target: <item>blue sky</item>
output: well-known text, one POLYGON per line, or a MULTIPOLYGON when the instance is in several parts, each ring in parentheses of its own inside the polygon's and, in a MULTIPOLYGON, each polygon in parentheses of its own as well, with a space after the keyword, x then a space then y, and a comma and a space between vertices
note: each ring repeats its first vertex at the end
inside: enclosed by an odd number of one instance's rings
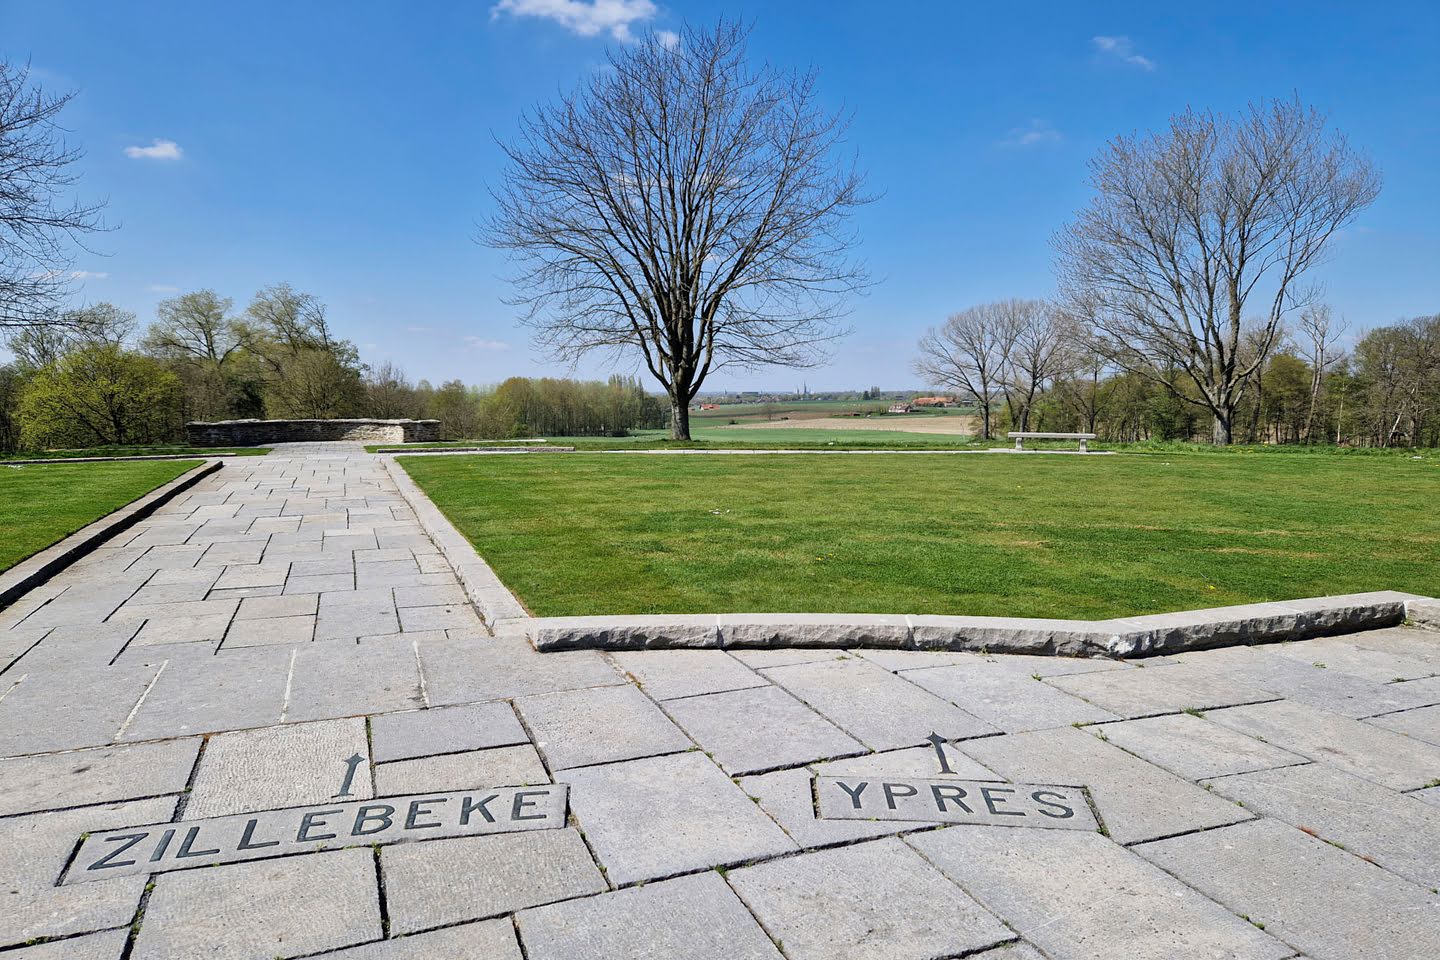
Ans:
POLYGON ((1321 273, 1331 304, 1357 329, 1440 308, 1440 5, 1432 3, 1221 3, 1170 15, 1169 4, 760 2, 517 0, 461 2, 124 3, 0 0, 0 55, 30 63, 45 85, 80 91, 64 120, 84 149, 82 194, 109 198, 108 219, 120 228, 93 242, 102 255, 81 257, 86 299, 113 301, 149 319, 157 301, 177 290, 213 287, 242 306, 259 286, 283 280, 323 297, 339 332, 359 343, 366 361, 395 360, 414 378, 492 383, 509 375, 565 371, 535 354, 504 298, 503 259, 472 241, 500 166, 492 135, 508 137, 521 110, 573 85, 602 63, 604 48, 644 32, 736 15, 753 20, 752 54, 783 66, 818 68, 826 102, 855 111, 850 141, 880 200, 860 213, 861 253, 878 283, 854 303, 853 332, 820 370, 728 373, 709 387, 788 388, 804 380, 819 389, 908 385, 915 340, 925 328, 973 302, 1052 291, 1049 237, 1087 198, 1085 163, 1109 136, 1157 127, 1187 105, 1233 111, 1251 99, 1299 93, 1370 154, 1386 176, 1381 198, 1339 241, 1321 273))

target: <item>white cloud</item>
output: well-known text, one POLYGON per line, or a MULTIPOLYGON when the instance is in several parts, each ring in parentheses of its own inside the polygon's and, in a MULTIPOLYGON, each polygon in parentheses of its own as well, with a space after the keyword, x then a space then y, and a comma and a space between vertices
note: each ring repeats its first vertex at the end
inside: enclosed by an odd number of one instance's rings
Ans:
POLYGON ((1157 65, 1154 61, 1136 52, 1133 42, 1128 36, 1102 36, 1093 37, 1092 42, 1096 50, 1102 54, 1115 57, 1125 63, 1137 66, 1147 71, 1154 71, 1157 65))
POLYGON ((1002 141, 1003 145, 1022 147, 1034 146, 1058 142, 1063 139, 1062 134, 1051 126, 1048 121, 1036 118, 1030 121, 1028 125, 1010 130, 1002 141))
POLYGON ((581 36, 592 37, 606 32, 617 41, 628 42, 634 39, 630 26, 654 19, 659 10, 653 0, 557 0, 501 0, 492 9, 492 19, 506 13, 516 17, 530 17, 550 20, 581 36))
POLYGON ((680 37, 677 32, 668 30, 657 30, 655 33, 656 40, 664 47, 668 50, 674 50, 678 48, 680 43, 680 37))
POLYGON ((101 280, 106 279, 111 275, 107 272, 101 272, 80 270, 71 271, 69 275, 71 279, 83 281, 86 280, 101 280))
POLYGON ((183 156, 183 150, 176 142, 157 138, 153 140, 151 146, 142 146, 134 145, 124 148, 126 156, 137 159, 178 160, 183 156))
POLYGON ((172 294, 181 292, 178 286, 166 284, 153 284, 148 287, 150 292, 161 294, 172 294))
POLYGON ((510 345, 504 342, 473 336, 461 337, 468 349, 482 351, 505 351, 510 349, 510 345))
POLYGON ((408 326, 404 328, 405 332, 414 334, 427 333, 433 332, 434 328, 427 326, 408 326))

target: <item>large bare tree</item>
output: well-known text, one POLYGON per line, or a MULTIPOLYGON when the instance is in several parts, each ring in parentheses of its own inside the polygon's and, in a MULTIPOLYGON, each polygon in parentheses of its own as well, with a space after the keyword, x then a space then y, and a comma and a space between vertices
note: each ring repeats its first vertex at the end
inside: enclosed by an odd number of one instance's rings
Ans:
POLYGON ((927 331, 920 340, 914 370, 926 383, 955 390, 974 401, 980 410, 982 439, 991 439, 993 430, 994 408, 1004 391, 1012 347, 1015 343, 1018 329, 1016 301, 1003 301, 975 306, 950 316, 942 326, 927 331))
POLYGON ((1232 441, 1236 409, 1246 384, 1263 365, 1290 314, 1309 304, 1317 291, 1302 280, 1322 259, 1332 238, 1379 194, 1380 176, 1318 113, 1293 99, 1254 104, 1238 118, 1191 111, 1172 117, 1167 131, 1115 138, 1090 165, 1095 198, 1056 239, 1061 285, 1075 312, 1089 317, 1096 346, 1119 365, 1166 386, 1184 400, 1202 405, 1213 417, 1213 440, 1222 444, 1232 441), (1177 390, 1166 372, 1177 369, 1195 390, 1177 390), (1253 333, 1258 350, 1246 349, 1246 330, 1253 333))
POLYGON ((0 60, 0 330, 29 327, 39 323, 65 324, 55 309, 70 285, 74 250, 80 236, 100 228, 101 204, 81 202, 68 197, 69 189, 78 181, 72 167, 82 154, 65 142, 57 118, 73 94, 48 94, 30 80, 28 68, 0 60))
POLYGON ((1072 346, 1063 314, 1046 301, 1031 299, 1013 299, 997 305, 1009 315, 1006 325, 1012 340, 1007 353, 1004 387, 1014 429, 1021 431, 1031 430, 1030 421, 1037 396, 1064 370, 1072 346))
POLYGON ((825 345, 840 334, 846 297, 865 282, 861 268, 848 256, 855 241, 847 220, 866 198, 852 162, 838 155, 847 120, 820 108, 814 73, 794 74, 747 63, 745 26, 723 21, 713 28, 687 28, 676 43, 649 38, 610 53, 608 69, 597 71, 579 90, 524 117, 518 139, 503 147, 509 162, 484 239, 509 252, 517 268, 518 299, 541 345, 567 362, 597 350, 640 359, 670 395, 673 438, 689 439, 689 404, 708 376, 727 365, 809 366, 823 356, 825 345))
POLYGON ((1314 425, 1328 369, 1344 360, 1346 354, 1337 347, 1348 326, 1342 318, 1338 323, 1333 319, 1331 308, 1326 304, 1313 304, 1300 313, 1298 326, 1306 341, 1301 347, 1301 352, 1310 365, 1311 378, 1309 404, 1301 439, 1307 443, 1312 442, 1314 425))

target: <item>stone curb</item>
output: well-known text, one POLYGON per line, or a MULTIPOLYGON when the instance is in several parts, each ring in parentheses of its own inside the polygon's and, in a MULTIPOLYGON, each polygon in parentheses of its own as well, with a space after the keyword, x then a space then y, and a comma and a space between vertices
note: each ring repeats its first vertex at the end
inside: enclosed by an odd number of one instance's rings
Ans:
POLYGON ((1384 591, 1369 593, 1256 604, 1099 621, 982 617, 815 614, 732 614, 672 616, 519 618, 503 625, 523 628, 540 652, 586 649, 626 650, 676 648, 747 649, 778 647, 873 648, 1124 658, 1145 657, 1224 646, 1277 642, 1400 625, 1408 619, 1440 625, 1440 602, 1413 594, 1384 591))
POLYGON ((0 610, 97 548, 105 541, 151 515, 160 507, 210 474, 222 468, 224 462, 218 459, 190 457, 180 459, 204 459, 202 463, 171 481, 95 521, 61 541, 30 557, 0 575, 0 610))
POLYGON ((493 627, 496 621, 530 617, 520 602, 508 589, 470 543, 441 512, 395 460, 393 455, 377 454, 402 496, 414 511, 422 528, 454 569, 468 597, 485 622, 493 627))
POLYGON ((234 458, 242 455, 230 452, 203 453, 123 456, 109 456, 6 460, 0 460, 0 465, 9 466, 78 463, 111 462, 212 459, 219 458, 234 458))

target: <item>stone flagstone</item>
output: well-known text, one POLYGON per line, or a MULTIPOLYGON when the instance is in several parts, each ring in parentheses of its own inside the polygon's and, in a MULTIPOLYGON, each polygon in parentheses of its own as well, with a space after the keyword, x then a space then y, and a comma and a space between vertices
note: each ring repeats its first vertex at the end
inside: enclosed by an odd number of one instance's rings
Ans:
POLYGON ((518 699, 514 705, 530 729, 537 745, 552 770, 682 751, 691 748, 692 742, 646 696, 632 685, 570 691, 518 699))
POLYGON ((1206 714, 1206 719, 1344 771, 1397 790, 1413 789, 1429 785, 1440 776, 1440 748, 1370 724, 1304 705, 1288 702, 1277 702, 1215 711, 1206 714))
POLYGON ((547 903, 598 893, 607 888, 576 829, 569 828, 394 845, 381 850, 381 858, 392 932, 406 933, 463 921, 489 918, 547 903))
POLYGON ((915 960, 955 956, 1013 939, 1014 933, 898 840, 888 839, 810 853, 731 871, 727 880, 792 960, 915 960))
POLYGON ((1088 960, 1113 957, 1128 960, 1211 960, 1219 957, 1272 960, 1295 956, 1292 949, 1226 911, 1099 834, 1013 828, 1002 830, 969 825, 909 836, 906 841, 935 866, 1056 960, 1088 960))
POLYGON ((1264 925, 1267 932, 1302 950, 1311 960, 1413 960, 1433 956, 1440 939, 1440 897, 1287 825, 1267 818, 1218 830, 1207 831, 1136 846, 1133 851, 1234 912, 1264 925))
POLYGON ((865 747, 780 688, 769 686, 668 701, 664 707, 679 725, 732 776, 755 773, 819 760, 868 752, 865 747))
POLYGON ((571 960, 576 957, 601 958, 664 958, 668 960, 782 960, 773 943, 718 874, 709 872, 523 911, 515 918, 529 960, 571 960))
POLYGON ((1309 762, 1306 758, 1190 714, 1173 714, 1088 727, 1087 732, 1153 764, 1192 781, 1309 762))
POLYGON ((689 752, 569 770, 556 779, 571 784, 571 808, 611 883, 622 886, 717 866, 727 866, 795 851, 798 846, 701 752, 689 752))
POLYGON ((852 657, 778 667, 765 671, 769 677, 849 734, 876 751, 920 744, 933 732, 951 740, 997 733, 997 728, 863 659, 852 657))
POLYGON ((130 746, 98 748, 73 752, 0 760, 0 817, 29 812, 134 799, 181 792, 186 787, 200 747, 199 738, 130 746))
POLYGON ((1254 812, 1283 821, 1361 856, 1396 874, 1428 888, 1440 887, 1440 809, 1373 783, 1318 763, 1217 778, 1206 783, 1218 794, 1241 802, 1254 812))
POLYGON ((382 762, 526 743, 529 739, 509 703, 492 702, 465 706, 444 707, 379 715, 370 720, 375 761, 382 762))
POLYGON ((340 793, 349 757, 358 754, 366 760, 351 784, 352 800, 374 796, 368 768, 368 749, 364 723, 360 718, 272 727, 257 730, 222 734, 209 738, 185 812, 186 820, 279 808, 322 803, 340 793))
POLYGON ((367 849, 354 849, 176 872, 158 877, 146 911, 147 920, 135 944, 134 960, 169 960, 180 957, 219 957, 256 960, 303 955, 378 939, 382 933, 373 853, 367 849))
POLYGON ((1078 729, 1064 728, 966 742, 960 746, 964 752, 1011 782, 1047 782, 1087 787, 1106 829, 1117 842, 1126 844, 1250 819, 1253 815, 1238 806, 1151 765, 1078 729))

